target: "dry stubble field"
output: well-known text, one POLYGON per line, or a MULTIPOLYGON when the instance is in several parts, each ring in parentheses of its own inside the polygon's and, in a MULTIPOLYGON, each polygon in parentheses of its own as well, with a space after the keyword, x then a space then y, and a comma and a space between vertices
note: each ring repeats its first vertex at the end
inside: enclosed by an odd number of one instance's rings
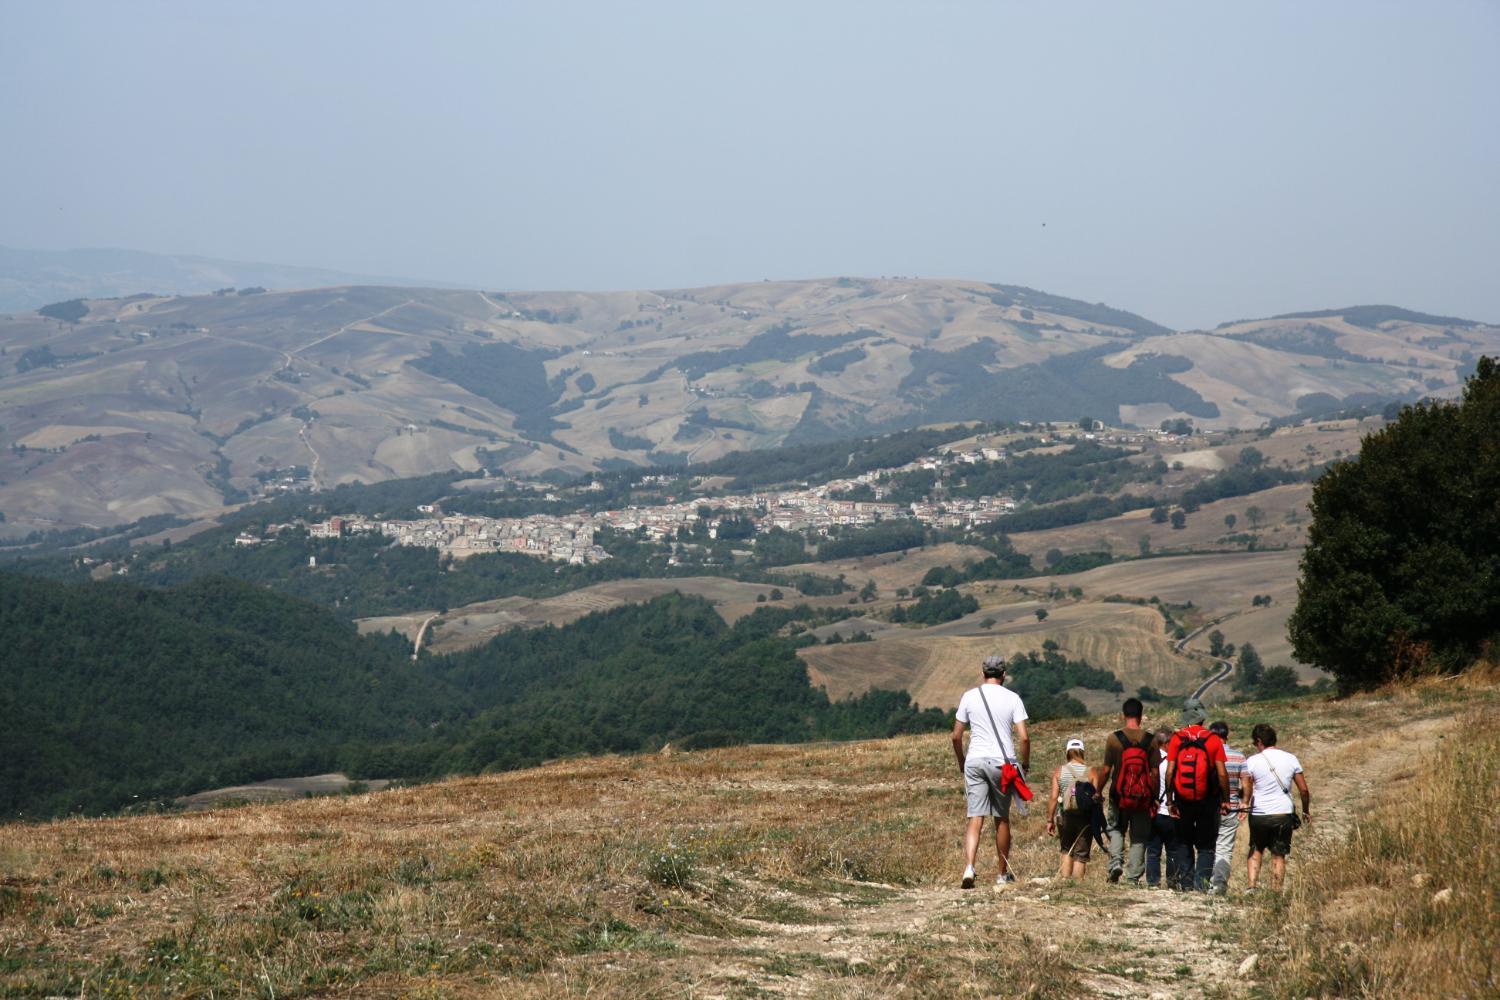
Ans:
MULTIPOLYGON (((1257 720, 1273 720, 1308 767, 1318 826, 1299 837, 1289 896, 1213 899, 1107 886, 1099 864, 1078 886, 1045 882, 1057 857, 1036 813, 1018 821, 1013 863, 1022 882, 1004 892, 991 888, 993 855, 981 864, 981 890, 957 890, 962 796, 945 733, 866 743, 744 747, 702 753, 570 760, 530 770, 373 794, 204 813, 6 827, 0 842, 0 995, 120 997, 444 997, 1304 996, 1306 984, 1344 976, 1338 995, 1364 995, 1360 970, 1329 966, 1326 953, 1351 932, 1357 914, 1405 912, 1406 868, 1372 910, 1367 885, 1343 885, 1339 899, 1364 901, 1334 925, 1306 890, 1350 870, 1347 846, 1382 838, 1381 777, 1367 766, 1370 755, 1397 754, 1406 764, 1398 792, 1409 810, 1428 806, 1406 793, 1435 749, 1464 727, 1498 722, 1494 680, 1484 685, 1434 684, 1343 701, 1311 700, 1227 709, 1235 735, 1257 720), (1261 954, 1257 973, 1236 973, 1249 954, 1261 954)), ((1427 906, 1411 937, 1443 943, 1455 935, 1473 948, 1494 939, 1494 885, 1465 881, 1468 868, 1427 867, 1414 905, 1427 906), (1423 901, 1449 888, 1447 910, 1423 901)), ((1037 776, 1056 764, 1064 738, 1079 731, 1096 747, 1113 719, 1037 725, 1037 776)), ((1418 980, 1401 982, 1404 996, 1439 995, 1418 980)), ((1421 949, 1411 945, 1401 961, 1422 970, 1421 949)))
POLYGON ((800 592, 786 585, 742 583, 725 577, 644 578, 602 582, 547 598, 509 597, 462 606, 442 615, 428 611, 361 619, 357 623, 361 633, 396 631, 415 641, 418 628, 429 619, 433 619, 425 648, 435 653, 448 653, 477 646, 510 629, 566 625, 591 613, 609 610, 630 603, 645 602, 672 592, 703 597, 713 602, 720 615, 731 624, 762 605, 756 598, 779 588, 786 603, 801 602, 800 592))

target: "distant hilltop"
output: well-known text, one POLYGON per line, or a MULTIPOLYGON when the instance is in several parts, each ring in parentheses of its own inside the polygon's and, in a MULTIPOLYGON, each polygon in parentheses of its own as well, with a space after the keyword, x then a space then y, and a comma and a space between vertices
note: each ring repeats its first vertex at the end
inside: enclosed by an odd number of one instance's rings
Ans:
POLYGON ((0 246, 0 314, 24 313, 62 300, 118 298, 146 292, 176 295, 205 294, 225 287, 306 288, 361 284, 439 287, 452 287, 448 283, 349 273, 328 269, 245 262, 190 255, 165 255, 125 249, 95 248, 54 251, 25 250, 0 246))
POLYGON ((0 317, 0 507, 9 534, 80 525, 110 526, 153 515, 196 516, 262 494, 273 483, 317 489, 462 470, 557 478, 634 466, 695 466, 732 452, 848 439, 958 421, 1098 421, 1119 429, 1182 422, 1201 429, 1254 428, 1295 417, 1455 394, 1481 354, 1500 354, 1500 327, 1384 306, 1363 306, 1236 322, 1213 330, 1178 332, 1129 311, 1021 286, 967 280, 845 277, 622 292, 515 292, 358 284, 285 291, 274 287, 318 273, 213 273, 208 295, 138 294, 105 300, 69 295, 23 316, 0 317))

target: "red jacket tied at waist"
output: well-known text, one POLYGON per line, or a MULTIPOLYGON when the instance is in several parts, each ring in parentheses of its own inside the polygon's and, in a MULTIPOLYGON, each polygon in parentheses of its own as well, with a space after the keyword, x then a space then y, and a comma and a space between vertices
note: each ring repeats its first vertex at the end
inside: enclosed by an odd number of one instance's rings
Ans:
POLYGON ((1019 768, 1013 764, 1007 763, 1002 766, 999 784, 1001 793, 1014 792, 1024 801, 1032 801, 1033 793, 1025 781, 1019 768))

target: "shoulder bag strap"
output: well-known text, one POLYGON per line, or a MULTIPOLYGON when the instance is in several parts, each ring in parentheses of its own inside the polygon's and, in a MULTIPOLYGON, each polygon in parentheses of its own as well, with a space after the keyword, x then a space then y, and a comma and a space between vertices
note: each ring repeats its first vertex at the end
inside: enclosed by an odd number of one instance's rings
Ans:
MULTIPOLYGON (((1282 782, 1280 774, 1269 756, 1262 752, 1264 758, 1267 766, 1277 783, 1282 790, 1290 799, 1291 795, 1291 782, 1282 782)), ((1294 804, 1294 813, 1295 811, 1295 802, 1294 804)))
MULTIPOLYGON (((1004 755, 1004 742, 997 725, 987 700, 983 693, 984 685, 980 685, 977 689, 985 709, 993 730, 996 741, 1004 755)), ((1006 757, 1006 762, 1019 766, 1019 762, 1006 757)))

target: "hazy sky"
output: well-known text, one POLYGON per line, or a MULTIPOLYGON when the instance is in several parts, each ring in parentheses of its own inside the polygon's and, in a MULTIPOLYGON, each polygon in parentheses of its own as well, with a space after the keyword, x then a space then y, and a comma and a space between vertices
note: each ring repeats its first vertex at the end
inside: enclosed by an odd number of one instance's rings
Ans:
POLYGON ((0 0, 0 244, 43 249, 109 246, 442 279, 500 289, 668 287, 778 277, 913 275, 977 277, 1111 303, 1181 328, 1310 307, 1381 301, 1500 322, 1500 3, 1077 4, 972 2, 632 3, 83 3, 0 0))

